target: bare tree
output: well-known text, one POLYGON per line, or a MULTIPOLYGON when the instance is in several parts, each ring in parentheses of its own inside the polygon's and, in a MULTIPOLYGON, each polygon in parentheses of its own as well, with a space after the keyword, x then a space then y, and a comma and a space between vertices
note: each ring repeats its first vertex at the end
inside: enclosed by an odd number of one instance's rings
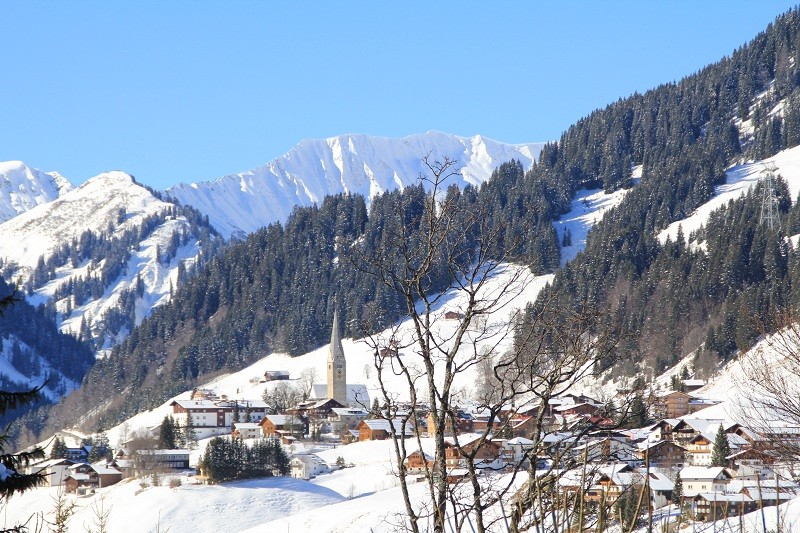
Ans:
POLYGON ((466 202, 455 188, 446 189, 448 179, 458 174, 455 161, 446 157, 442 161, 423 160, 429 174, 420 177, 428 190, 422 205, 413 199, 395 204, 394 223, 386 224, 383 253, 369 256, 353 249, 354 265, 402 298, 407 326, 398 325, 378 334, 376 324, 364 323, 365 340, 372 348, 381 397, 380 416, 386 419, 393 438, 397 471, 406 509, 405 525, 410 531, 455 529, 460 531, 467 524, 476 531, 485 532, 493 520, 499 520, 503 499, 514 493, 514 515, 508 518, 512 529, 517 530, 530 510, 543 504, 545 495, 553 492, 559 469, 558 462, 543 474, 536 471, 536 455, 548 433, 545 419, 549 400, 592 371, 597 360, 610 355, 616 337, 597 332, 598 316, 583 309, 556 312, 558 307, 546 306, 526 317, 511 307, 533 276, 527 269, 507 264, 519 243, 506 241, 498 253, 499 231, 479 205, 466 202), (536 443, 529 455, 515 465, 511 477, 485 476, 485 451, 494 436, 523 410, 536 415, 529 437, 536 443), (468 442, 460 442, 457 431, 459 407, 465 401, 464 392, 474 384, 464 382, 464 375, 475 368, 483 373, 476 400, 489 417, 487 428, 468 442), (426 502, 412 501, 408 488, 410 480, 404 464, 414 446, 423 449, 419 420, 428 417, 427 433, 433 440, 433 464, 425 464, 426 502), (454 455, 464 463, 468 474, 461 483, 449 483, 448 458, 454 455), (442 306, 447 302, 458 302, 459 310, 445 316, 442 306), (401 378, 403 391, 394 390, 389 382, 401 378), (415 430, 416 441, 403 438, 408 429, 415 430), (443 288, 435 284, 445 276, 450 282, 443 288), (517 472, 527 476, 521 490, 517 472))
POLYGON ((307 367, 301 371, 300 375, 299 384, 301 391, 302 399, 305 400, 309 398, 313 389, 313 385, 317 383, 318 377, 317 371, 315 367, 307 367))
POLYGON ((800 322, 792 312, 786 311, 773 316, 768 328, 775 332, 769 334, 767 326, 762 327, 763 339, 748 353, 737 361, 741 368, 741 373, 735 377, 740 392, 739 413, 759 436, 754 447, 779 457, 782 461, 793 462, 800 460, 800 436, 788 434, 782 427, 791 426, 800 427, 800 322))

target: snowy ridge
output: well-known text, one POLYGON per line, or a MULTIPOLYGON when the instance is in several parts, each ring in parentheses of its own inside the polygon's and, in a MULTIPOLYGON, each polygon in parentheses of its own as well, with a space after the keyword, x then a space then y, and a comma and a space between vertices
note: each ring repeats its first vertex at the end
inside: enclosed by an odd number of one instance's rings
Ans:
MULTIPOLYGON (((137 229, 148 216, 162 213, 174 205, 158 199, 128 175, 121 172, 108 172, 92 178, 79 187, 46 204, 40 205, 0 225, 0 256, 5 262, 5 275, 10 279, 25 281, 29 279, 40 257, 49 258, 62 244, 69 243, 86 231, 111 237, 120 235, 127 230, 137 229)), ((102 326, 102 317, 106 311, 117 305, 121 291, 134 287, 138 275, 144 284, 144 294, 137 300, 136 317, 137 324, 157 305, 164 303, 169 296, 170 288, 177 288, 178 263, 182 261, 187 265, 192 263, 199 254, 199 246, 195 239, 180 248, 167 264, 157 261, 158 251, 166 249, 172 235, 189 226, 184 217, 175 217, 164 221, 143 241, 133 250, 127 266, 117 280, 113 280, 102 296, 72 309, 63 302, 56 302, 57 309, 61 314, 61 331, 77 333, 82 320, 96 328, 102 326)), ((90 270, 100 265, 87 262, 74 266, 69 263, 56 269, 56 278, 41 287, 35 287, 35 293, 28 299, 35 304, 51 299, 58 288, 72 279, 88 276, 90 270)))
POLYGON ((38 205, 52 201, 72 189, 71 184, 62 176, 56 172, 46 173, 29 167, 20 161, 0 162, 0 222, 3 222, 29 210, 38 205))
POLYGON ((463 137, 437 132, 429 132, 397 139, 364 135, 342 135, 322 140, 304 140, 286 154, 261 167, 245 172, 226 176, 210 182, 175 185, 166 192, 181 202, 192 206, 208 216, 214 227, 227 237, 244 235, 273 222, 285 220, 295 205, 306 206, 320 201, 326 196, 344 192, 362 194, 368 199, 379 193, 414 184, 421 173, 427 174, 421 159, 429 154, 436 160, 448 156, 462 165, 460 185, 478 185, 489 179, 492 172, 501 164, 516 158, 528 169, 540 153, 544 143, 535 143, 514 145, 497 142, 481 136, 463 137))

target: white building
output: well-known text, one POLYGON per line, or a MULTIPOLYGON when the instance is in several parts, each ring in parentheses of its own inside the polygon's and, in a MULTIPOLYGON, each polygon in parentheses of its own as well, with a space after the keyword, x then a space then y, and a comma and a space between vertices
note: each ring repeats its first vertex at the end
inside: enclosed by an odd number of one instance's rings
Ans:
POLYGON ((304 479, 308 480, 318 475, 330 472, 331 468, 317 455, 306 452, 302 452, 293 455, 290 461, 290 475, 295 478, 304 479))

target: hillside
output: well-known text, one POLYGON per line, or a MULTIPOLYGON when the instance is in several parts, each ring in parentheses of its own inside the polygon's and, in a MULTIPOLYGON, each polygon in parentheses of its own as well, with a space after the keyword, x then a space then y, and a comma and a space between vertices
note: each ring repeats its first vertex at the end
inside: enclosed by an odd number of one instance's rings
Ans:
POLYGON ((325 196, 343 193, 362 195, 370 203, 371 198, 378 194, 415 184, 420 174, 427 173, 421 159, 430 154, 437 158, 451 157, 463 168, 457 186, 478 186, 489 179, 492 173, 500 164, 515 160, 520 161, 525 169, 530 167, 542 149, 543 143, 509 145, 479 136, 468 138, 437 132, 396 139, 363 135, 342 135, 322 140, 304 140, 289 152, 260 167, 241 173, 226 176, 210 182, 179 184, 166 190, 167 194, 207 215, 213 226, 224 235, 242 237, 271 223, 285 221, 294 207, 321 203, 325 196))

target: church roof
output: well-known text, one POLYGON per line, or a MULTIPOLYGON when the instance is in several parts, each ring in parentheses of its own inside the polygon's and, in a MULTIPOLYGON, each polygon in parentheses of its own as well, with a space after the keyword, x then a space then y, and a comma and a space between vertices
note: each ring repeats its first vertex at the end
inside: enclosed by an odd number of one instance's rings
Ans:
MULTIPOLYGON (((347 403, 350 405, 366 406, 367 409, 370 405, 370 398, 365 384, 346 384, 347 403)), ((327 384, 313 384, 309 399, 314 400, 319 400, 328 398, 327 384)))

